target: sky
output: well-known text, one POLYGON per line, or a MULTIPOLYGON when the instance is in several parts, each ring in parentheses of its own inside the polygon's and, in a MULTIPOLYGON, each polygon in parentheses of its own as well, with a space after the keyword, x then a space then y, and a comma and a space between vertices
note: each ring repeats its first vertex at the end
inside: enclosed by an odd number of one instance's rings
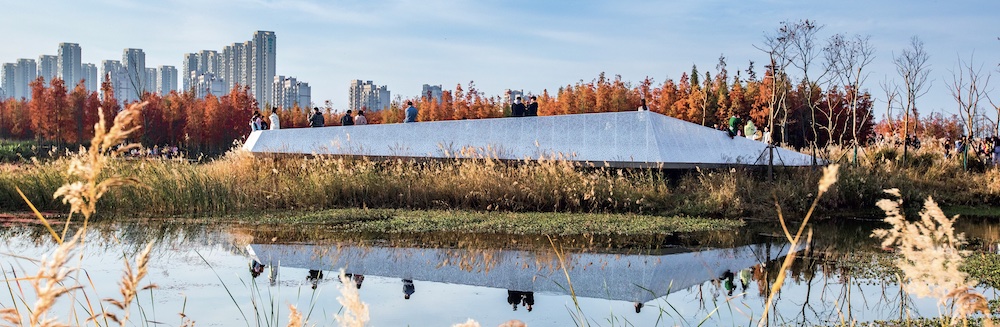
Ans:
MULTIPOLYGON (((760 77, 768 55, 756 48, 784 21, 813 20, 823 27, 818 34, 821 43, 834 34, 868 35, 876 51, 864 86, 876 97, 875 112, 884 112, 885 97, 879 84, 883 81, 902 83, 892 61, 918 35, 930 57, 930 85, 927 93, 916 102, 922 112, 958 113, 948 89, 960 58, 989 73, 1000 74, 1000 0, 828 1, 778 0, 747 0, 649 1, 637 0, 591 1, 484 0, 480 1, 395 0, 353 1, 296 0, 168 0, 164 1, 112 0, 50 1, 0 0, 0 63, 57 53, 59 42, 79 43, 85 64, 120 58, 125 47, 145 50, 147 67, 171 64, 179 69, 184 54, 204 50, 221 50, 227 44, 249 40, 257 29, 277 33, 277 75, 292 76, 311 85, 313 102, 320 105, 330 99, 335 109, 347 108, 348 83, 355 78, 387 86, 394 96, 417 97, 423 84, 442 85, 447 89, 471 83, 488 96, 500 95, 508 88, 537 94, 546 89, 553 94, 562 86, 594 80, 601 72, 637 84, 648 76, 658 84, 669 78, 677 80, 695 64, 701 73, 715 73, 719 55, 727 57, 729 75, 746 69, 752 60, 760 77)), ((1000 90, 988 88, 1000 104, 1000 90)), ((986 100, 981 106, 995 113, 986 100)), ((1000 86, 1000 75, 992 83, 1000 86)))

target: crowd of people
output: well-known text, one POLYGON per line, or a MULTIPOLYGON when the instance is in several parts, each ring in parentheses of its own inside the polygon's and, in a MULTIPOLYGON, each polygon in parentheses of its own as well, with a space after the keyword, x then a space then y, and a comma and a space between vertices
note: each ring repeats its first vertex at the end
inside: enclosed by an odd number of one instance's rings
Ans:
POLYGON ((996 166, 1000 165, 1000 137, 973 138, 969 139, 964 136, 954 140, 950 138, 923 140, 915 135, 911 134, 904 138, 887 138, 882 135, 876 135, 874 143, 877 146, 891 146, 902 147, 903 145, 915 150, 919 150, 929 142, 936 144, 941 150, 946 158, 965 155, 972 157, 980 158, 986 164, 992 166, 996 166))
MULTIPOLYGON (((272 108, 269 116, 265 120, 263 115, 255 111, 249 122, 252 131, 267 130, 275 130, 280 129, 280 119, 277 113, 278 108, 272 108)), ((531 96, 527 104, 523 103, 519 95, 511 106, 511 117, 537 116, 538 112, 538 105, 536 96, 531 96)), ((345 114, 340 118, 340 126, 367 125, 368 121, 363 110, 358 110, 356 113, 352 110, 347 110, 345 114)), ((308 118, 309 127, 322 127, 326 126, 325 118, 318 107, 314 107, 308 118)), ((418 121, 419 109, 414 106, 412 101, 407 101, 404 111, 404 123, 413 123, 418 121)))
MULTIPOLYGON (((272 108, 267 120, 265 120, 263 115, 258 112, 254 112, 249 122, 252 131, 269 130, 276 130, 280 129, 280 119, 277 108, 272 108)), ((351 110, 347 110, 340 120, 340 126, 364 125, 368 124, 367 118, 363 110, 358 110, 356 114, 351 110)), ((322 127, 326 126, 325 118, 318 107, 315 107, 308 117, 309 127, 322 127)))
POLYGON ((124 157, 129 158, 148 158, 171 159, 181 158, 185 156, 177 145, 172 146, 168 145, 161 146, 159 145, 154 145, 153 147, 147 148, 133 148, 123 154, 124 157))

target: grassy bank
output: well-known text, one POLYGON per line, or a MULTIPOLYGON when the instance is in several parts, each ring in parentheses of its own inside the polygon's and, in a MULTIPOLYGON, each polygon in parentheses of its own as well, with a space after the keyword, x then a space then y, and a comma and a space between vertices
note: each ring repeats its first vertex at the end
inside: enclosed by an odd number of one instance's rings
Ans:
POLYGON ((410 233, 447 232, 503 234, 521 235, 530 234, 573 235, 585 235, 589 234, 635 236, 732 229, 744 226, 743 221, 698 218, 677 216, 642 216, 631 214, 580 214, 558 213, 518 213, 506 212, 492 213, 460 211, 376 209, 330 209, 304 213, 270 213, 243 217, 238 220, 267 224, 291 223, 300 224, 321 224, 330 230, 366 233, 410 233))
MULTIPOLYGON (((121 160, 112 162, 107 175, 137 176, 146 187, 115 188, 99 205, 104 216, 222 215, 284 210, 304 212, 341 208, 448 210, 496 212, 630 213, 643 215, 773 219, 776 201, 793 220, 811 201, 820 172, 805 168, 784 168, 777 171, 774 181, 767 181, 763 171, 742 169, 693 171, 676 175, 655 170, 580 168, 566 161, 548 160, 509 163, 489 159, 418 162, 400 160, 384 161, 324 157, 306 158, 254 157, 238 150, 206 163, 147 160, 121 160)), ((976 209, 1000 205, 1000 171, 993 169, 966 173, 957 158, 946 159, 932 148, 915 151, 906 163, 895 159, 897 149, 885 148, 864 150, 856 165, 844 164, 839 181, 820 202, 821 215, 872 211, 884 188, 900 188, 907 203, 917 206, 929 195, 943 205, 976 209)), ((19 187, 40 210, 64 212, 66 207, 52 198, 52 193, 68 180, 64 174, 70 158, 6 166, 0 169, 0 212, 22 212, 28 210, 14 188, 19 187)), ((836 149, 826 149, 823 156, 835 161, 846 161, 851 157, 836 149)))

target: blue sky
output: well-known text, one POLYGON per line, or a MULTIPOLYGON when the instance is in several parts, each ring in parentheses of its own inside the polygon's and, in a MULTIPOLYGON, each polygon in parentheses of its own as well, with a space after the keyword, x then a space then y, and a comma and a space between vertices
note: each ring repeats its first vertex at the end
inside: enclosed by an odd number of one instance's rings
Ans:
MULTIPOLYGON (((986 72, 995 72, 1000 60, 1000 1, 797 1, 775 0, 747 1, 526 1, 335 1, 285 0, 159 1, 114 0, 92 1, 0 0, 4 14, 0 20, 0 63, 57 53, 58 42, 80 43, 84 62, 97 63, 105 59, 120 59, 123 48, 143 48, 148 66, 169 65, 180 67, 183 54, 205 49, 220 50, 227 44, 249 40, 254 30, 274 30, 278 38, 277 70, 279 75, 294 76, 312 85, 314 103, 332 100, 335 108, 346 108, 347 82, 356 78, 387 85, 394 95, 417 96, 422 84, 441 84, 448 88, 473 81, 486 95, 498 95, 508 88, 538 93, 582 80, 591 81, 601 72, 637 83, 649 75, 658 83, 669 77, 675 79, 695 65, 714 74, 719 55, 728 57, 728 71, 744 70, 752 59, 760 73, 767 55, 753 47, 782 22, 809 18, 825 26, 819 36, 822 40, 836 33, 869 35, 877 51, 866 86, 878 99, 877 113, 885 107, 879 81, 885 79, 899 80, 891 59, 905 48, 913 34, 922 38, 931 57, 931 90, 917 102, 922 111, 956 112, 947 88, 959 56, 967 60, 972 54, 986 72)), ((993 83, 1000 86, 1000 75, 993 83)))

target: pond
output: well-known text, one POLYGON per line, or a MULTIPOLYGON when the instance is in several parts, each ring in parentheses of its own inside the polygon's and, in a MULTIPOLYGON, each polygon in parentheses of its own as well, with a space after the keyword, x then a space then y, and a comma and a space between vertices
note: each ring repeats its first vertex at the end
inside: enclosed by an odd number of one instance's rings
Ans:
MULTIPOLYGON (((64 286, 80 285, 84 287, 59 299, 48 314, 69 325, 81 325, 100 306, 121 316, 104 298, 118 299, 125 257, 132 263, 148 242, 153 244, 148 274, 140 285, 153 284, 157 287, 139 292, 131 308, 130 325, 182 325, 182 314, 200 326, 283 326, 288 322, 289 305, 295 305, 312 326, 338 325, 333 316, 342 311, 339 273, 342 269, 369 309, 371 326, 450 326, 472 318, 484 326, 496 326, 514 318, 532 326, 641 326, 752 325, 761 317, 768 293, 789 246, 774 226, 750 226, 741 230, 638 238, 589 236, 572 238, 501 235, 432 234, 416 235, 349 235, 326 230, 321 226, 300 224, 288 226, 193 223, 189 221, 145 220, 139 222, 94 224, 87 232, 85 245, 76 251, 68 267, 80 267, 63 281, 64 286)), ((936 299, 910 297, 897 285, 891 255, 880 250, 877 243, 866 236, 875 223, 817 224, 813 245, 791 266, 768 323, 775 325, 830 325, 846 320, 865 321, 939 315, 936 299)), ((0 261, 9 288, 0 297, 2 308, 17 308, 23 313, 36 300, 29 281, 17 279, 33 275, 38 269, 35 260, 51 253, 57 246, 45 229, 33 224, 9 223, 0 234, 4 241, 0 261)), ((984 251, 1000 240, 998 225, 970 222, 959 227, 984 251)), ((996 298, 995 290, 982 288, 988 298, 996 298)))

